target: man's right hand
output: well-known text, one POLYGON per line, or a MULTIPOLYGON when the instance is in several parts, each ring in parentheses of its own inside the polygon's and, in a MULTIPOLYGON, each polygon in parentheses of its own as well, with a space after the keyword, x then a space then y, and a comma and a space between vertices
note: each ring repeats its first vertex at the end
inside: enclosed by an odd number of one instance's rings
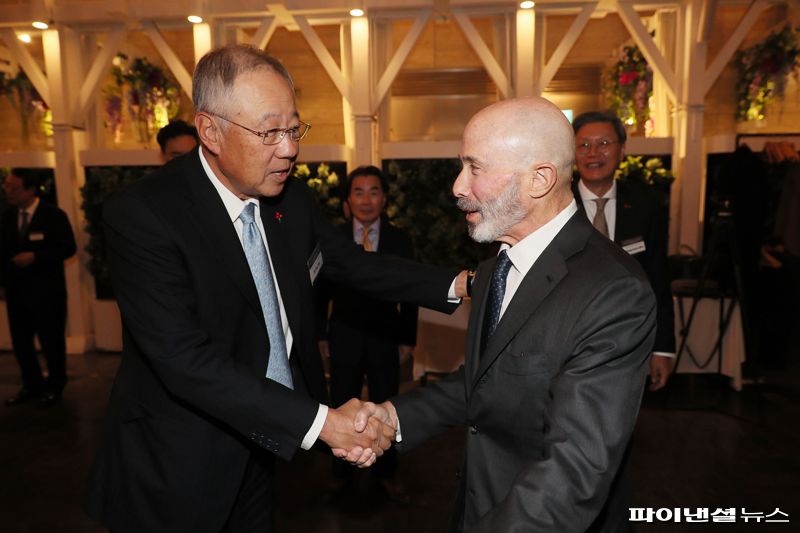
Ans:
POLYGON ((380 455, 390 446, 395 434, 394 426, 384 424, 379 416, 369 419, 364 415, 363 423, 356 422, 356 417, 362 414, 364 403, 357 399, 353 398, 337 409, 329 409, 328 413, 319 438, 329 445, 336 457, 345 458, 350 462, 360 467, 371 466, 380 455))

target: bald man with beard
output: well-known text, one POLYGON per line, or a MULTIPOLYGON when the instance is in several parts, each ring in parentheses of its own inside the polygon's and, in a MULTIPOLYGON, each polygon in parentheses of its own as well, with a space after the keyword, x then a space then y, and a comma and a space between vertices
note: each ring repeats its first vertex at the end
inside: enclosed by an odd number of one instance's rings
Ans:
POLYGON ((464 165, 452 188, 460 209, 465 212, 470 236, 478 242, 501 242, 499 255, 479 265, 474 280, 465 365, 444 380, 380 404, 366 404, 356 419, 357 430, 372 415, 397 428, 397 447, 405 452, 451 427, 465 426, 466 444, 455 507, 449 531, 470 533, 629 531, 627 501, 610 496, 638 413, 655 332, 655 299, 647 279, 637 262, 599 233, 578 210, 570 186, 574 147, 572 128, 558 108, 543 98, 523 98, 499 102, 478 112, 465 128, 460 159, 464 165))

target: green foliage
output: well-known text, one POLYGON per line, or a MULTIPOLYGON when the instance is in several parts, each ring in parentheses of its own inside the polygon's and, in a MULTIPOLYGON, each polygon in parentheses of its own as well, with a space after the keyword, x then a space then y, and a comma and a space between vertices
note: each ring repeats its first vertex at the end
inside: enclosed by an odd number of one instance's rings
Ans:
POLYGON ((615 179, 632 182, 639 182, 648 185, 653 185, 660 189, 670 185, 674 181, 675 177, 671 170, 665 168, 661 159, 657 157, 651 157, 643 162, 643 156, 636 156, 628 155, 620 164, 614 175, 615 179))
POLYGON ((86 249, 90 257, 88 267, 95 280, 96 295, 98 299, 113 299, 113 292, 111 286, 107 256, 102 214, 103 206, 106 199, 114 193, 122 189, 128 184, 137 180, 152 171, 156 167, 88 167, 85 185, 81 188, 82 202, 81 206, 85 214, 86 230, 89 235, 89 242, 86 249))
POLYGON ((308 164, 297 164, 293 173, 293 177, 303 180, 308 185, 327 219, 337 226, 345 223, 342 207, 341 191, 344 185, 335 171, 326 163, 318 163, 313 172, 308 164))
POLYGON ((464 215, 456 206, 452 191, 452 185, 461 168, 461 163, 454 159, 428 159, 424 160, 392 160, 387 164, 390 177, 388 215, 391 222, 409 233, 418 259, 426 263, 447 266, 472 266, 492 255, 493 246, 475 243, 468 235, 464 215))
POLYGON ((620 48, 614 61, 604 69, 602 76, 602 90, 604 99, 610 111, 618 116, 623 123, 630 126, 643 126, 650 118, 649 100, 653 90, 653 73, 643 55, 636 45, 628 45, 620 48))
POLYGON ((739 72, 736 89, 737 95, 737 109, 736 118, 741 121, 752 120, 761 120, 765 118, 766 108, 773 100, 783 98, 788 77, 791 73, 797 78, 800 71, 800 46, 797 35, 798 31, 788 25, 780 31, 771 33, 763 41, 737 53, 736 62, 739 72))

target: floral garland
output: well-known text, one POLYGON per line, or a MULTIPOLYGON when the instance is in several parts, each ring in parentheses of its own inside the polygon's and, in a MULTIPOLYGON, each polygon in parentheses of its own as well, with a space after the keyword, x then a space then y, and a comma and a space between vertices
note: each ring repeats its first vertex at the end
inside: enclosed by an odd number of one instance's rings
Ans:
POLYGON ((305 182, 314 195, 327 219, 336 224, 344 223, 344 217, 341 206, 340 187, 340 179, 336 172, 331 171, 330 166, 324 162, 318 164, 316 168, 316 174, 312 176, 311 170, 307 164, 297 164, 294 171, 293 176, 305 182))
POLYGON ((615 61, 605 68, 602 75, 602 93, 609 110, 617 115, 623 123, 629 126, 643 126, 650 118, 649 100, 653 90, 653 72, 638 47, 634 45, 624 45, 619 50, 615 61))
POLYGON ((23 70, 19 69, 16 75, 12 77, 7 72, 0 72, 0 95, 5 96, 19 116, 21 127, 21 136, 24 142, 28 140, 30 133, 30 126, 32 120, 46 136, 52 136, 52 114, 49 107, 33 85, 23 70))
POLYGON ((782 99, 785 92, 786 83, 791 73, 797 79, 800 72, 800 48, 797 35, 798 29, 793 29, 788 25, 778 32, 772 32, 763 41, 737 53, 736 62, 739 72, 737 87, 737 107, 736 118, 740 121, 765 119, 767 105, 777 99, 782 99))
POLYGON ((114 82, 105 88, 107 125, 111 129, 116 143, 120 139, 123 121, 123 107, 126 107, 129 116, 135 118, 136 122, 138 140, 145 145, 149 144, 155 132, 166 124, 178 113, 179 91, 176 82, 161 68, 151 63, 145 58, 136 57, 131 62, 126 55, 120 53, 113 60, 111 72, 114 82))
POLYGON ((665 168, 661 159, 657 157, 652 157, 643 162, 643 156, 634 156, 628 155, 620 164, 618 168, 615 172, 614 178, 625 181, 638 182, 650 185, 667 185, 673 182, 675 177, 671 170, 665 168))

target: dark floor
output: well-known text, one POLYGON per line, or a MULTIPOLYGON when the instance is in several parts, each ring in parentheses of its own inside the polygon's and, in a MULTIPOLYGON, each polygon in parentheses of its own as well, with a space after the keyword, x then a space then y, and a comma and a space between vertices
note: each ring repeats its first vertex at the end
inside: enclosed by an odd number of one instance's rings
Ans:
MULTIPOLYGON (((647 395, 637 427, 633 457, 636 486, 634 506, 655 508, 694 507, 708 508, 731 507, 770 514, 776 507, 789 514, 790 524, 744 523, 739 516, 735 524, 639 523, 636 530, 651 532, 682 531, 800 531, 800 365, 797 358, 788 370, 768 372, 760 396, 752 385, 739 394, 708 380, 682 376, 673 377, 668 392, 647 395)), ((104 531, 83 514, 80 504, 83 483, 105 409, 105 404, 120 357, 114 353, 69 357, 70 383, 61 404, 44 411, 26 405, 13 408, 0 407, 0 533, 88 532, 104 531)), ((402 457, 400 475, 414 496, 411 505, 394 504, 369 489, 367 473, 359 478, 362 490, 333 505, 324 497, 331 478, 329 458, 317 452, 300 452, 293 463, 280 468, 278 518, 283 532, 358 533, 443 532, 456 480, 454 475, 462 447, 461 431, 453 431, 402 457), (369 504, 373 511, 358 511, 361 504, 369 504)), ((11 353, 0 353, 0 399, 14 394, 18 387, 17 367, 11 353)))

